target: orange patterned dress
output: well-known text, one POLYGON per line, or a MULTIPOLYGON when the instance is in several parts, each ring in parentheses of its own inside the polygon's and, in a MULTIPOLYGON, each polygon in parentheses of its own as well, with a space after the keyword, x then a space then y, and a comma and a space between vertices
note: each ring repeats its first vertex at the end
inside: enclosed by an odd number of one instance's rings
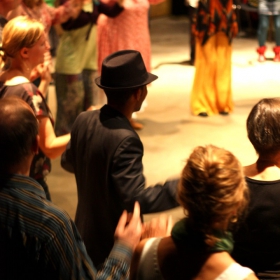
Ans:
POLYGON ((196 35, 195 75, 191 95, 191 110, 192 114, 206 117, 217 114, 226 115, 233 111, 233 107, 231 83, 231 59, 232 51, 231 42, 233 37, 237 34, 238 28, 235 14, 232 8, 232 0, 200 0, 197 13, 196 21, 194 25, 194 31, 196 35))

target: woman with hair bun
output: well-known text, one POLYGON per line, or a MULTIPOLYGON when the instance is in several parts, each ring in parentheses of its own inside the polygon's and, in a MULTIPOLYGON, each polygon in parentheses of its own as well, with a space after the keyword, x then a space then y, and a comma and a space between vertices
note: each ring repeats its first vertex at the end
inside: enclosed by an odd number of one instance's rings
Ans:
POLYGON ((140 242, 134 254, 131 266, 131 279, 145 280, 166 279, 198 279, 209 280, 217 279, 230 280, 257 279, 251 269, 241 266, 232 259, 230 255, 233 248, 233 242, 232 235, 229 229, 232 223, 236 222, 247 203, 248 192, 241 165, 234 155, 228 151, 211 145, 195 148, 187 161, 182 173, 178 192, 179 200, 186 213, 187 217, 178 222, 173 228, 170 237, 145 239, 140 242))
MULTIPOLYGON (((49 190, 45 180, 47 175, 51 169, 51 165, 50 158, 55 158, 59 156, 63 153, 70 138, 70 134, 65 135, 60 137, 56 137, 53 127, 54 122, 50 111, 43 95, 34 84, 30 82, 31 71, 37 66, 43 64, 44 60, 44 54, 49 47, 43 25, 36 20, 24 16, 20 16, 13 19, 8 22, 3 29, 1 53, 4 64, 2 73, 0 75, 0 98, 12 95, 17 95, 29 104, 33 110, 39 122, 39 134, 40 138, 39 145, 39 152, 35 156, 33 160, 30 172, 30 176, 38 181, 42 186, 46 193, 46 197, 50 200, 49 190)), ((41 80, 50 82, 49 71, 42 66, 41 73, 41 80)))

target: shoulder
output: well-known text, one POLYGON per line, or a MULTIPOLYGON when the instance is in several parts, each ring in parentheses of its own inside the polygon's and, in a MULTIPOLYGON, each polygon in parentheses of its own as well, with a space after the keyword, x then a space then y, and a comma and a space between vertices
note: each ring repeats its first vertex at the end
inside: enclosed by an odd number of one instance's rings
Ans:
POLYGON ((9 85, 2 84, 1 91, 1 95, 4 96, 14 96, 14 95, 19 97, 25 101, 30 105, 32 105, 32 101, 31 97, 33 96, 33 91, 32 86, 29 85, 29 83, 25 84, 21 84, 9 86, 9 85))
POLYGON ((239 264, 235 262, 233 262, 215 279, 217 280, 226 279, 231 280, 235 280, 239 279, 242 280, 247 279, 254 280, 252 279, 257 279, 254 273, 250 268, 244 267, 239 264))
POLYGON ((71 219, 67 213, 63 210, 59 208, 52 203, 47 201, 42 208, 42 220, 43 218, 42 224, 44 228, 47 228, 46 232, 48 232, 50 239, 56 238, 55 239, 63 241, 65 237, 66 238, 70 239, 69 240, 73 239, 73 225, 74 225, 71 219))

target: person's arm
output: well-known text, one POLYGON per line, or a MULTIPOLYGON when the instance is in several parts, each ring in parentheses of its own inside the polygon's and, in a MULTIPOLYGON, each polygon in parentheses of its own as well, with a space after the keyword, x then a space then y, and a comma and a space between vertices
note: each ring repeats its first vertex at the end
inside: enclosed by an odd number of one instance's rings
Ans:
POLYGON ((69 172, 74 173, 73 160, 72 152, 71 147, 71 140, 70 140, 67 145, 66 150, 64 152, 61 157, 61 167, 65 169, 65 170, 69 172))
POLYGON ((104 14, 109 17, 115 17, 119 15, 124 9, 123 4, 123 0, 118 0, 117 2, 112 5, 110 5, 106 4, 101 1, 98 7, 99 7, 99 15, 100 13, 104 14))
POLYGON ((108 16, 109 17, 115 17, 119 15, 123 10, 123 0, 119 0, 119 1, 115 3, 112 5, 110 5, 100 2, 99 5, 95 5, 94 9, 95 9, 92 13, 88 12, 86 12, 81 9, 79 15, 70 19, 66 22, 62 24, 62 28, 65 30, 70 30, 77 29, 83 27, 89 23, 96 24, 99 14, 102 13, 108 16))
POLYGON ((110 280, 117 279, 121 280, 128 279, 129 275, 129 270, 132 254, 140 239, 142 225, 141 224, 139 204, 136 203, 134 207, 134 212, 129 222, 126 210, 123 213, 116 228, 115 237, 116 241, 110 254, 99 271, 97 271, 86 251, 85 246, 75 225, 66 214, 59 212, 59 216, 55 213, 57 217, 55 222, 63 220, 59 225, 59 229, 50 241, 45 244, 45 249, 44 256, 48 262, 52 264, 53 271, 49 271, 52 277, 45 277, 48 279, 74 279, 79 280, 83 279, 110 280))
POLYGON ((145 178, 143 174, 142 155, 143 157, 143 147, 141 141, 135 137, 128 137, 122 141, 115 153, 114 158, 112 163, 111 176, 112 183, 118 191, 122 202, 123 202, 126 209, 131 210, 133 206, 134 201, 138 201, 141 206, 141 214, 163 211, 179 206, 177 199, 177 187, 179 180, 172 180, 168 181, 163 184, 157 184, 152 187, 145 188, 145 178))
POLYGON ((67 1, 62 1, 58 7, 53 7, 49 6, 45 3, 42 4, 42 8, 47 12, 51 19, 51 25, 54 25, 63 23, 67 21, 72 17, 75 15, 75 10, 76 2, 71 0, 65 0, 67 1))
POLYGON ((140 240, 142 229, 142 225, 140 215, 140 208, 139 203, 135 202, 133 212, 131 219, 128 216, 127 212, 124 211, 119 220, 115 233, 115 240, 114 246, 108 258, 104 263, 102 270, 97 273, 97 279, 124 279, 128 279, 129 275, 130 265, 132 257, 133 252, 138 244, 140 240), (108 278, 108 274, 110 277, 108 278))
POLYGON ((39 137, 40 135, 39 146, 40 148, 46 156, 52 159, 53 159, 61 155, 65 150, 67 144, 70 140, 70 134, 67 134, 62 136, 56 137, 53 127, 52 123, 48 117, 38 117, 39 121, 39 137))
POLYGON ((258 280, 259 278, 258 279, 254 273, 250 274, 247 278, 246 276, 246 279, 243 280, 258 280))

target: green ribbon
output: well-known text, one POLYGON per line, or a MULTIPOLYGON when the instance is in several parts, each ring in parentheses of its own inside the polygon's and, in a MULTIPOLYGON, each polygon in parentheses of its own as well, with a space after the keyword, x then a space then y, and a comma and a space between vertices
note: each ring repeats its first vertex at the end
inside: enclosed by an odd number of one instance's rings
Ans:
POLYGON ((231 232, 213 229, 212 234, 217 240, 214 246, 210 246, 205 243, 205 234, 193 229, 189 226, 188 219, 183 219, 175 224, 172 230, 171 235, 175 243, 179 243, 181 246, 185 246, 187 250, 193 250, 197 251, 199 250, 211 252, 217 252, 226 251, 229 253, 231 253, 233 249, 233 238, 231 232))

